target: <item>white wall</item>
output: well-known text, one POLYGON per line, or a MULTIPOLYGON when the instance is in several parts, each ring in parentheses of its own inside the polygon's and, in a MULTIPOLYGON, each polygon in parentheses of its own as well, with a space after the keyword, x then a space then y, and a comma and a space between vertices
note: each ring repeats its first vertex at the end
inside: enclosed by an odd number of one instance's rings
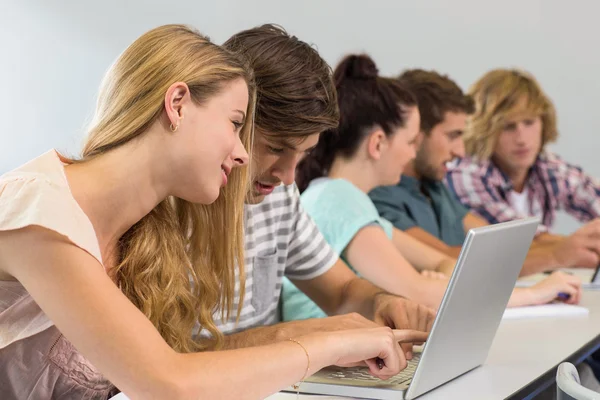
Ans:
MULTIPOLYGON (((373 55, 383 74, 395 74, 408 67, 424 67, 447 73, 465 88, 490 68, 519 66, 535 74, 559 110, 560 140, 553 148, 567 159, 580 164, 593 175, 600 176, 600 165, 596 149, 599 143, 600 119, 594 118, 600 91, 598 39, 600 28, 596 21, 600 6, 597 1, 529 0, 482 1, 478 0, 355 0, 307 0, 299 1, 263 0, 180 0, 173 2, 150 0, 99 0, 95 1, 67 0, 3 0, 0 4, 0 122, 0 174, 53 147, 76 154, 94 106, 94 97, 104 71, 125 47, 144 31, 164 23, 190 23, 220 43, 237 31, 266 22, 278 23, 307 42, 314 43, 327 61, 334 65, 346 52, 365 51, 373 55)), ((576 225, 561 217, 559 229, 570 232, 576 225)))

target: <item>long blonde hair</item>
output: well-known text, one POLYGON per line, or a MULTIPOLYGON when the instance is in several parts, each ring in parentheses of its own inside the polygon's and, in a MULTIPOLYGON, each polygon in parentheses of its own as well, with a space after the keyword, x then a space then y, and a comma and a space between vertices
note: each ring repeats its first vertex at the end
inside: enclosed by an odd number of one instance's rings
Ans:
POLYGON ((506 122, 516 110, 520 102, 526 101, 526 113, 540 116, 542 120, 542 150, 546 143, 555 141, 558 135, 556 124, 556 112, 552 103, 533 76, 523 71, 511 69, 495 69, 487 73, 476 82, 470 89, 468 94, 475 100, 475 113, 470 116, 464 135, 466 153, 482 160, 487 160, 492 156, 499 136, 506 122))
MULTIPOLYGON (((236 168, 231 173, 228 184, 222 191, 216 202, 208 206, 195 204, 173 197, 167 198, 126 232, 119 240, 119 263, 111 271, 111 276, 126 296, 147 316, 170 346, 179 352, 201 351, 206 347, 192 340, 192 332, 197 322, 212 335, 219 347, 222 343, 222 337, 213 320, 213 315, 220 312, 221 318, 227 318, 233 308, 237 265, 240 281, 240 299, 244 294, 244 252, 243 205, 248 183, 248 168, 236 168)), ((255 88, 248 68, 234 55, 214 44, 195 30, 183 25, 165 25, 147 32, 130 45, 120 56, 107 73, 101 87, 94 119, 80 161, 84 162, 125 143, 144 133, 160 116, 164 108, 164 95, 171 84, 181 81, 188 85, 193 101, 200 105, 219 92, 227 82, 241 78, 248 83, 250 98, 246 123, 241 132, 242 142, 250 154, 255 100, 255 88)), ((239 316, 243 300, 237 310, 239 316)))

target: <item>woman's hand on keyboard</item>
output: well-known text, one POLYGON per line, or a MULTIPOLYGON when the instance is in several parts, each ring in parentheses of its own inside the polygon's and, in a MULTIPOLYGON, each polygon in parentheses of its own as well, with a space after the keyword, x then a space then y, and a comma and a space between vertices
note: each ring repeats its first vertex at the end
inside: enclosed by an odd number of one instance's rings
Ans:
POLYGON ((395 330, 385 327, 380 328, 360 329, 335 332, 330 335, 336 335, 335 342, 340 355, 335 364, 339 366, 350 366, 359 363, 366 363, 372 375, 382 379, 387 379, 397 374, 407 366, 406 358, 399 344, 407 342, 413 343, 418 342, 423 342, 428 338, 428 333, 414 330, 395 330))

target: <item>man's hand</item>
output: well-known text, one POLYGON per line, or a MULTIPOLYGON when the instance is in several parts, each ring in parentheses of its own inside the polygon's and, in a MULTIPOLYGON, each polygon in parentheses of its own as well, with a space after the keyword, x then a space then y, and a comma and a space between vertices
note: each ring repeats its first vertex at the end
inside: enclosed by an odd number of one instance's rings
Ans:
POLYGON ((578 229, 577 231, 554 244, 553 251, 558 264, 565 267, 582 267, 595 268, 600 261, 600 219, 595 219, 578 229))
MULTIPOLYGON (((380 293, 375 296, 374 303, 374 321, 379 324, 387 326, 393 329, 408 329, 426 332, 430 331, 435 319, 436 313, 433 309, 400 297, 384 293, 380 293)), ((413 343, 403 343, 402 346, 408 360, 412 358, 412 347, 413 343)))

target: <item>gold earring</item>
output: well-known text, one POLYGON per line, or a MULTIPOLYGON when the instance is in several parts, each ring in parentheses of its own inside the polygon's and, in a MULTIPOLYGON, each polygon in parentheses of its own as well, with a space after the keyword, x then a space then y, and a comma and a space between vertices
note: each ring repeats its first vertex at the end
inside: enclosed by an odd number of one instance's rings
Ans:
POLYGON ((178 129, 179 125, 179 121, 178 120, 177 125, 173 126, 172 122, 170 125, 170 128, 172 132, 176 132, 178 129))

